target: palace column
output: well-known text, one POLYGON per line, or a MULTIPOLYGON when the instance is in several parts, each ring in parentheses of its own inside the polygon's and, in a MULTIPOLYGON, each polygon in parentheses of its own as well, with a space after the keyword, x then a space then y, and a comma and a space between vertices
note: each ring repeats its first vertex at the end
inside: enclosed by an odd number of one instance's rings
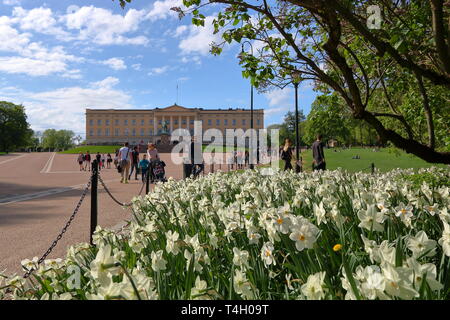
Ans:
POLYGON ((172 134, 173 130, 173 118, 174 117, 170 116, 170 134, 172 134))

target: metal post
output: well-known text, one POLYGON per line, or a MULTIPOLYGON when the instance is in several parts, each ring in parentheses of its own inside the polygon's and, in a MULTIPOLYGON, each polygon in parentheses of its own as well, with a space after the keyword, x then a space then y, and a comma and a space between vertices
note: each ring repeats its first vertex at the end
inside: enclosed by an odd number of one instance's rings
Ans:
POLYGON ((91 211, 90 232, 90 244, 93 245, 93 234, 95 230, 97 225, 98 207, 97 191, 98 183, 98 163, 96 159, 92 161, 92 172, 91 193, 91 211))
MULTIPOLYGON (((251 85, 251 123, 251 138, 249 146, 250 147, 249 156, 250 165, 249 167, 250 169, 254 169, 254 165, 250 160, 250 152, 252 153, 255 151, 252 149, 253 145, 253 130, 254 126, 253 113, 253 85, 251 85)), ((253 48, 252 50, 252 56, 253 54, 253 48)), ((245 154, 244 152, 244 156, 245 158, 245 154)))
POLYGON ((371 163, 371 173, 374 174, 375 170, 375 164, 373 163, 371 163))
POLYGON ((298 82, 294 82, 295 90, 295 120, 296 140, 296 171, 298 174, 301 170, 299 163, 300 159, 299 153, 300 149, 299 129, 299 124, 298 126, 299 121, 298 102, 298 82))

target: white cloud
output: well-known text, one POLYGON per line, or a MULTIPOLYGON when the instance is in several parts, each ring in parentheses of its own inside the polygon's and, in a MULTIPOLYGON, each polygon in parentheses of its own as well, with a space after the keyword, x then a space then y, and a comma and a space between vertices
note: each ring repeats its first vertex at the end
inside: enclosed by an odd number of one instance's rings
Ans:
POLYGON ((118 78, 112 77, 111 76, 97 82, 92 82, 91 85, 97 88, 111 88, 115 86, 120 82, 118 78))
POLYGON ((265 116, 269 116, 275 114, 276 114, 287 111, 290 108, 286 107, 277 107, 275 108, 268 108, 264 110, 264 114, 265 116))
POLYGON ((50 91, 36 92, 29 92, 13 87, 0 88, 0 100, 5 100, 24 105, 29 120, 34 130, 43 130, 48 128, 63 129, 69 129, 79 133, 85 133, 85 108, 92 108, 104 109, 115 108, 132 108, 131 102, 131 96, 120 90, 114 88, 119 82, 118 78, 109 77, 101 81, 92 83, 87 87, 65 87, 50 91))
POLYGON ((6 5, 12 6, 16 5, 20 5, 20 3, 21 5, 20 0, 3 0, 3 4, 6 5))
POLYGON ((137 64, 132 64, 131 66, 134 70, 139 71, 141 71, 141 64, 139 63, 135 63, 137 64))
POLYGON ((187 37, 180 41, 179 47, 184 55, 195 54, 208 55, 210 50, 210 45, 212 42, 219 43, 222 41, 221 37, 221 33, 214 34, 214 28, 213 24, 214 16, 209 16, 205 18, 205 22, 204 27, 200 27, 193 25, 189 26, 189 33, 187 37))
POLYGON ((188 32, 188 26, 184 25, 180 25, 182 26, 178 26, 175 31, 173 35, 174 37, 178 37, 185 33, 187 30, 188 32))
POLYGON ((146 45, 149 41, 147 37, 143 36, 127 37, 123 35, 137 31, 140 23, 145 19, 146 10, 139 10, 131 9, 123 16, 118 14, 114 14, 109 10, 92 6, 85 6, 77 9, 73 6, 71 11, 60 19, 65 23, 67 28, 71 30, 75 30, 79 33, 76 37, 77 40, 90 41, 100 45, 146 45))
POLYGON ((102 61, 100 62, 105 65, 106 65, 115 70, 122 70, 127 69, 127 67, 122 59, 118 58, 110 58, 110 59, 102 61))
POLYGON ((290 106, 291 102, 291 95, 292 89, 289 87, 287 87, 283 89, 276 89, 266 93, 264 95, 269 101, 269 106, 283 107, 290 106))
POLYGON ((43 8, 41 7, 30 10, 26 10, 20 7, 14 7, 12 15, 12 22, 19 24, 21 30, 27 30, 56 36, 59 39, 63 40, 69 37, 69 33, 65 32, 62 28, 57 26, 57 22, 53 15, 53 11, 49 8, 43 8))
POLYGON ((49 49, 45 47, 39 42, 31 42, 32 35, 29 32, 21 33, 10 25, 14 23, 13 19, 3 16, 0 19, 0 52, 6 52, 11 55, 0 57, 0 71, 8 73, 22 73, 34 76, 41 76, 56 73, 62 73, 66 74, 72 72, 69 68, 67 63, 72 62, 83 62, 84 59, 66 53, 63 47, 56 46, 49 49))
POLYGON ((166 66, 152 68, 148 75, 152 76, 153 75, 158 75, 166 73, 169 69, 169 66, 166 65, 166 66))
POLYGON ((183 5, 183 1, 181 0, 159 0, 154 2, 153 7, 148 13, 145 18, 152 20, 150 21, 153 21, 161 19, 165 19, 169 17, 178 17, 178 15, 175 11, 171 10, 169 10, 173 7, 184 7, 183 5))

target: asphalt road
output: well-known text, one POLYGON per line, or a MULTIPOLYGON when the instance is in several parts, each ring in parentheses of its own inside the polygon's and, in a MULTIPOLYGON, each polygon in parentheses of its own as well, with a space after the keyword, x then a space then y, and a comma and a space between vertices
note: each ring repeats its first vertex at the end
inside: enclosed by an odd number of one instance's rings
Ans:
MULTIPOLYGON (((6 269, 8 274, 17 272, 22 275, 20 261, 26 258, 39 257, 47 250, 73 212, 85 186, 90 176, 90 172, 80 171, 75 155, 64 155, 53 153, 26 153, 5 155, 0 156, 0 272, 6 269)), ((90 191, 89 191, 70 227, 48 258, 64 257, 68 246, 76 243, 89 241, 90 215, 90 191)), ((98 199, 99 214, 98 223, 101 227, 120 228, 126 220, 131 218, 131 210, 120 206, 111 199, 99 184, 98 199)), ((132 179, 128 185, 119 183, 120 177, 112 164, 113 169, 102 169, 101 175, 111 192, 122 202, 128 202, 139 193, 142 185, 140 181, 132 179)), ((172 163, 170 154, 161 154, 161 158, 167 163, 166 175, 175 179, 182 179, 182 166, 172 163)), ((219 166, 215 165, 215 170, 221 169, 226 170, 226 165, 219 166)), ((210 166, 206 166, 206 172, 210 171, 210 166)))

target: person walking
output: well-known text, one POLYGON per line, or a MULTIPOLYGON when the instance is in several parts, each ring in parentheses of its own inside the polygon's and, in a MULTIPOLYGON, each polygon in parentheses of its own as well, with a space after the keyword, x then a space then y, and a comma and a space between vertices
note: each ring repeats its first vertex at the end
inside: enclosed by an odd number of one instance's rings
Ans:
POLYGON ((114 160, 115 169, 117 169, 119 162, 119 150, 116 150, 114 160))
POLYGON ((160 159, 158 152, 156 148, 156 145, 152 143, 148 143, 147 156, 147 157, 149 161, 149 171, 150 177, 149 177, 152 183, 153 183, 154 179, 155 179, 153 171, 154 165, 153 167, 153 162, 160 159))
POLYGON ((91 156, 88 150, 87 150, 84 158, 85 164, 85 168, 84 168, 86 172, 86 168, 89 167, 89 171, 88 169, 89 172, 91 168, 91 156))
POLYGON ((105 168, 106 158, 105 154, 102 154, 101 158, 102 166, 103 170, 105 168))
POLYGON ((131 176, 135 171, 135 180, 138 180, 138 170, 139 158, 139 154, 138 147, 136 146, 134 146, 133 150, 131 153, 131 170, 128 179, 131 180, 131 176))
POLYGON ((81 171, 85 170, 84 169, 83 164, 84 160, 84 156, 82 152, 80 152, 77 158, 78 164, 79 162, 80 170, 81 171))
POLYGON ((139 165, 140 170, 141 170, 142 180, 143 184, 146 180, 146 175, 148 174, 148 170, 150 165, 150 161, 148 160, 147 159, 147 154, 144 154, 142 160, 140 160, 139 165))
POLYGON ((293 157, 292 141, 288 138, 286 138, 285 141, 283 148, 281 150, 280 156, 281 160, 285 161, 284 171, 293 169, 291 162, 293 157))
POLYGON ((128 183, 128 175, 130 167, 130 150, 128 142, 127 141, 121 149, 120 147, 119 154, 119 164, 122 170, 121 171, 121 178, 120 182, 123 183, 128 183))
POLYGON ((312 146, 313 160, 313 168, 315 171, 318 170, 326 170, 326 165, 324 153, 323 148, 324 144, 322 141, 322 135, 318 133, 316 141, 314 142, 312 146))
POLYGON ((108 153, 107 156, 107 168, 110 169, 111 169, 111 166, 112 158, 110 153, 108 153))
POLYGON ((96 158, 98 165, 98 170, 101 171, 101 156, 99 152, 97 152, 96 157, 96 158))

